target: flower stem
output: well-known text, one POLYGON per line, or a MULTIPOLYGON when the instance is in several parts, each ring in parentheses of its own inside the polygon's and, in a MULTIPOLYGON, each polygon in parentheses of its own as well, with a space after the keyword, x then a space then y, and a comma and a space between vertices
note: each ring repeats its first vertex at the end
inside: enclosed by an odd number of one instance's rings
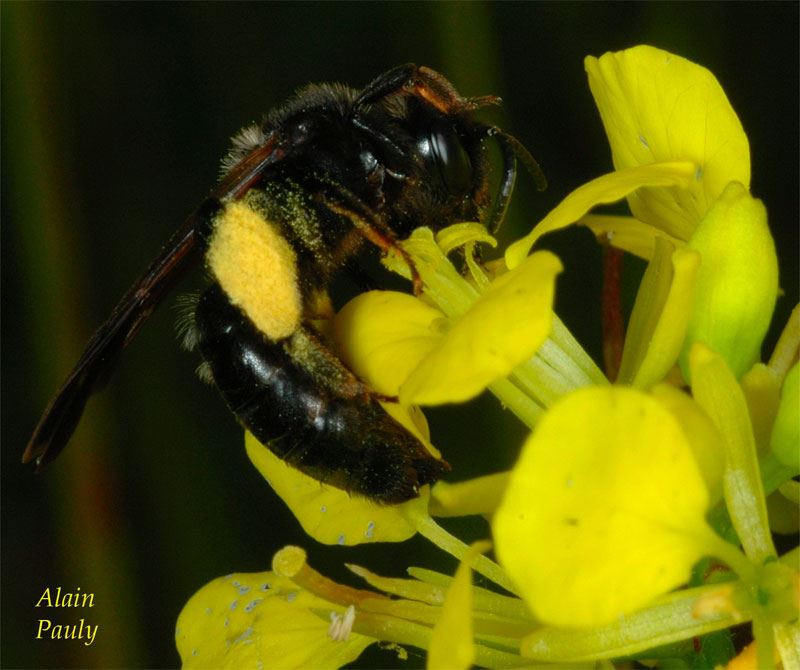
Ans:
MULTIPOLYGON (((516 597, 503 595, 481 587, 473 586, 472 591, 473 607, 476 612, 484 612, 502 617, 527 622, 532 625, 536 621, 524 601, 516 597)), ((412 566, 407 569, 408 573, 416 579, 430 584, 448 588, 453 581, 453 577, 422 568, 412 566)))
MULTIPOLYGON (((445 552, 450 554, 459 560, 463 559, 470 547, 446 531, 440 526, 428 515, 418 513, 416 509, 408 507, 403 509, 404 514, 410 524, 414 526, 418 532, 436 545, 445 552)), ((500 566, 483 555, 474 558, 472 565, 473 569, 511 593, 516 594, 516 589, 500 566)))
POLYGON ((772 623, 765 616, 755 616, 752 624, 756 647, 757 657, 757 662, 756 667, 760 670, 770 670, 775 667, 774 656, 775 640, 772 623))
MULTIPOLYGON (((423 649, 427 649, 430 645, 432 630, 429 626, 382 614, 363 611, 359 611, 354 622, 353 631, 385 642, 394 642, 404 645, 408 645, 423 649)), ((475 663, 481 667, 498 668, 529 667, 531 663, 518 655, 491 648, 477 643, 475 647, 475 663)))
MULTIPOLYGON (((575 338, 566 326, 554 312, 550 339, 573 364, 575 370, 580 375, 580 379, 587 380, 580 385, 606 385, 610 382, 586 351, 575 338)), ((575 376, 576 382, 579 377, 575 376)))
MULTIPOLYGON (((714 597, 714 592, 720 589, 720 585, 714 584, 678 592, 664 596, 645 608, 605 625, 582 629, 574 629, 562 627, 543 627, 522 640, 521 650, 524 655, 536 660, 563 663, 574 663, 592 660, 626 657, 636 657, 646 650, 670 644, 726 628, 751 618, 750 611, 735 612, 729 608, 708 608, 700 613, 699 606, 705 598, 714 597)), ((724 600, 737 599, 746 589, 741 583, 731 583, 731 595, 724 600)))
POLYGON ((715 533, 711 532, 708 540, 709 551, 712 555, 720 559, 726 564, 748 585, 752 585, 757 578, 757 568, 737 547, 719 537, 715 533))
POLYGON ((500 379, 490 384, 489 389, 501 402, 505 408, 509 409, 517 418, 530 428, 534 426, 545 409, 509 379, 500 379))

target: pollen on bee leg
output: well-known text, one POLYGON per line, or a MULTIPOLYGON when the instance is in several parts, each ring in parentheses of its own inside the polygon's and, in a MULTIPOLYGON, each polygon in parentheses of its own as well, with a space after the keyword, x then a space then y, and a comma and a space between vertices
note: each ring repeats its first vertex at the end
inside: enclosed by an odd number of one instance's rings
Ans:
POLYGON ((241 309, 261 332, 273 340, 280 340, 292 334, 299 324, 302 311, 302 300, 298 283, 295 252, 276 226, 250 205, 246 200, 228 203, 215 219, 213 232, 206 257, 207 265, 232 303, 241 309))
POLYGON ((342 615, 334 611, 330 613, 331 622, 328 631, 328 636, 335 641, 348 641, 355 619, 355 607, 351 604, 342 615))

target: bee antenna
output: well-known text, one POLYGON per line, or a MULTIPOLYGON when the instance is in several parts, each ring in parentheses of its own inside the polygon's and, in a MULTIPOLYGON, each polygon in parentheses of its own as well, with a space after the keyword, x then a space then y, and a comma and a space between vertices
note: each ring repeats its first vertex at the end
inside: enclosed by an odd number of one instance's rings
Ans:
POLYGON ((489 130, 489 135, 496 139, 504 153, 511 152, 517 159, 521 161, 525 169, 533 179, 537 190, 544 191, 547 187, 547 180, 539 164, 524 145, 513 136, 505 132, 498 128, 494 127, 489 130))
POLYGON ((504 161, 503 176, 498 195, 487 227, 490 233, 494 234, 499 228, 505 217, 516 179, 517 169, 517 159, 521 162, 525 169, 533 179, 537 190, 542 191, 547 188, 547 180, 540 166, 523 144, 513 136, 493 125, 485 129, 486 135, 495 139, 500 147, 504 161))

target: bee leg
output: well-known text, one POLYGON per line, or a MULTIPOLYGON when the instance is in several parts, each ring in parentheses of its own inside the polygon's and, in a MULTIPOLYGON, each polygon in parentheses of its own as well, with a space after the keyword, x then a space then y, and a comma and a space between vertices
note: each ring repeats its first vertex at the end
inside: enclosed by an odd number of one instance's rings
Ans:
POLYGON ((394 250, 399 253, 408 266, 415 296, 420 296, 423 290, 423 283, 412 259, 399 243, 391 231, 371 220, 352 209, 327 198, 325 202, 327 208, 333 212, 349 219, 355 227, 368 241, 372 243, 385 253, 394 250))
POLYGON ((414 76, 405 87, 412 90, 415 95, 423 99, 440 111, 445 114, 452 115, 474 110, 481 107, 492 105, 498 105, 502 102, 498 96, 484 96, 465 98, 460 95, 452 84, 438 72, 424 66, 418 68, 414 76))
POLYGON ((374 79, 362 89, 355 102, 355 107, 359 107, 371 104, 389 95, 396 93, 406 87, 413 78, 419 67, 412 63, 408 63, 394 68, 380 75, 374 79))
POLYGON ((405 64, 388 71, 375 79, 362 89, 354 104, 356 109, 373 103, 388 96, 403 93, 410 93, 426 101, 445 114, 451 115, 488 105, 499 104, 500 99, 494 96, 467 98, 462 97, 451 83, 439 73, 427 67, 421 67, 414 64, 405 64))
POLYGON ((336 312, 329 295, 327 291, 319 290, 313 294, 304 307, 304 314, 306 319, 310 321, 321 320, 329 320, 335 317, 336 312))

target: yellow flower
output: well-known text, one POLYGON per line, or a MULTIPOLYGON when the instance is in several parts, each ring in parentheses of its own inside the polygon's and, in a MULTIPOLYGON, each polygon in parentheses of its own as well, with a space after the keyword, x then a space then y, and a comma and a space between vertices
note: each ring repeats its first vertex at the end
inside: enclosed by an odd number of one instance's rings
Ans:
MULTIPOLYGON (((529 409, 530 399, 503 379, 531 358, 551 331, 555 276, 561 269, 560 261, 548 252, 535 253, 514 271, 505 273, 480 292, 457 273, 427 229, 420 229, 405 246, 415 254, 418 269, 430 291, 444 301, 440 310, 406 294, 374 291, 356 297, 335 317, 332 336, 346 362, 356 374, 378 392, 390 396, 399 396, 400 403, 384 403, 385 410, 412 432, 438 457, 438 452, 429 441, 424 418, 413 403, 435 404, 465 401, 490 386, 507 384, 505 391, 509 404, 533 422, 536 410, 529 409)), ((247 455, 288 506, 310 536, 323 543, 344 545, 405 540, 420 529, 410 520, 427 517, 428 487, 423 488, 420 497, 398 506, 383 506, 322 484, 286 464, 248 434, 247 455)), ((475 224, 469 233, 459 235, 466 244, 485 233, 475 224)), ((536 372, 526 374, 524 370, 518 373, 530 383, 536 372)))
POLYGON ((621 248, 641 256, 652 262, 648 286, 643 284, 630 325, 619 381, 647 388, 665 375, 682 351, 682 368, 688 379, 687 354, 693 342, 703 342, 725 357, 738 378, 757 360, 777 295, 777 260, 763 205, 749 194, 750 168, 748 140, 717 79, 706 69, 680 57, 649 46, 641 46, 585 61, 589 82, 611 145, 615 172, 598 178, 571 193, 527 236, 509 247, 505 256, 510 268, 519 263, 542 234, 580 222, 621 248), (634 217, 586 216, 592 207, 626 197, 634 217))
POLYGON ((644 393, 619 387, 584 389, 569 395, 548 412, 526 444, 512 473, 506 495, 494 519, 493 528, 499 558, 539 619, 559 626, 582 626, 608 623, 643 606, 653 598, 687 581, 693 564, 716 543, 704 519, 709 497, 688 440, 670 412, 644 393))
POLYGON ((271 572, 234 574, 212 581, 192 597, 179 616, 175 637, 184 668, 337 668, 355 660, 368 645, 379 642, 390 643, 401 658, 408 658, 403 645, 432 650, 429 667, 442 668, 468 667, 472 661, 483 667, 514 667, 524 663, 517 653, 520 637, 536 627, 528 611, 520 601, 472 585, 469 567, 479 552, 488 549, 487 543, 478 543, 469 550, 455 578, 430 571, 410 568, 412 579, 384 578, 357 566, 348 566, 353 573, 366 581, 374 590, 355 589, 330 580, 307 565, 305 552, 297 547, 285 547, 274 556, 271 572), (473 629, 476 642, 463 631, 473 629), (452 640, 453 633, 462 639, 452 640))
POLYGON ((219 578, 206 585, 191 598, 180 614, 176 628, 176 642, 184 668, 288 668, 337 668, 356 659, 374 639, 356 633, 343 640, 334 640, 328 633, 330 623, 313 611, 342 615, 347 607, 316 596, 287 578, 271 572, 239 573, 219 578))
POLYGON ((513 470, 456 483, 439 482, 405 505, 381 506, 324 486, 288 466, 248 435, 247 454, 313 538, 327 544, 399 542, 418 532, 461 561, 455 578, 409 567, 410 579, 385 578, 357 566, 347 566, 376 591, 365 591, 338 584, 311 570, 298 547, 277 553, 271 573, 232 576, 205 586, 187 605, 179 620, 178 643, 184 665, 270 665, 336 667, 377 641, 429 650, 428 667, 513 667, 534 660, 574 668, 612 658, 646 659, 655 647, 693 662, 683 642, 753 620, 757 662, 770 667, 774 650, 791 662, 798 596, 797 551, 778 558, 769 533, 765 493, 798 497, 789 480, 797 473, 799 309, 768 364, 756 363, 777 292, 777 264, 763 204, 751 195, 748 139, 714 75, 698 65, 653 47, 643 46, 585 61, 589 82, 611 145, 615 170, 576 189, 489 269, 474 260, 475 244, 496 242, 476 223, 459 224, 436 234, 421 228, 402 244, 405 255, 385 259, 390 268, 408 277, 409 256, 425 286, 422 298, 391 292, 370 292, 351 301, 334 320, 329 335, 354 373, 383 395, 399 398, 384 407, 435 454, 419 405, 463 402, 488 388, 532 431, 513 470), (560 261, 549 252, 528 253, 541 235, 574 223, 584 224, 614 245, 649 261, 630 319, 617 386, 613 386, 551 310, 560 261), (490 516, 499 565, 483 554, 488 545, 468 546, 439 527, 431 516, 480 515, 490 516), (266 582, 280 586, 272 597, 241 610, 234 591, 266 582), (723 586, 706 580, 696 563, 709 556, 731 568, 723 586), (592 215, 593 206, 627 198, 632 217, 592 215), (471 585, 472 569, 509 592, 507 596, 471 585), (446 257, 456 247, 464 247, 465 272, 458 271, 446 257), (672 373, 680 361, 685 385, 672 373))
POLYGON ((778 271, 774 243, 769 232, 765 207, 759 200, 752 198, 741 183, 732 180, 725 188, 703 218, 688 243, 689 248, 698 252, 701 258, 695 292, 695 304, 684 344, 681 363, 685 374, 688 368, 688 353, 694 343, 702 342, 722 355, 737 377, 741 377, 760 357, 761 343, 769 325, 778 291, 778 271))
POLYGON ((336 318, 335 337, 354 371, 382 393, 399 396, 401 405, 419 404, 430 405, 469 400, 532 356, 550 334, 555 277, 561 270, 561 262, 549 252, 539 252, 529 257, 513 271, 499 276, 461 313, 445 314, 403 293, 373 292, 356 297, 336 318))
MULTIPOLYGON (((750 176, 748 141, 717 80, 706 69, 660 50, 644 46, 586 61, 590 84, 609 138, 616 170, 573 191, 524 238, 511 245, 504 256, 511 269, 520 263, 540 236, 578 221, 616 245, 649 261, 630 320, 618 382, 653 391, 651 396, 624 389, 589 389, 573 392, 546 413, 525 446, 493 523, 500 559, 536 615, 556 627, 601 626, 630 615, 657 596, 688 580, 692 566, 703 554, 720 557, 753 587, 771 582, 758 565, 774 559, 755 444, 744 393, 737 380, 756 362, 777 295, 777 263, 763 205, 746 191, 750 176), (721 491, 748 558, 716 535, 704 520, 707 506, 721 491), (685 379, 692 379, 693 400, 660 384, 680 356, 685 379), (626 197, 634 217, 586 216, 592 207, 626 197)), ((786 605, 789 594, 779 588, 771 590, 774 611, 786 605)), ((756 616, 756 632, 771 615, 748 601, 756 616)))

